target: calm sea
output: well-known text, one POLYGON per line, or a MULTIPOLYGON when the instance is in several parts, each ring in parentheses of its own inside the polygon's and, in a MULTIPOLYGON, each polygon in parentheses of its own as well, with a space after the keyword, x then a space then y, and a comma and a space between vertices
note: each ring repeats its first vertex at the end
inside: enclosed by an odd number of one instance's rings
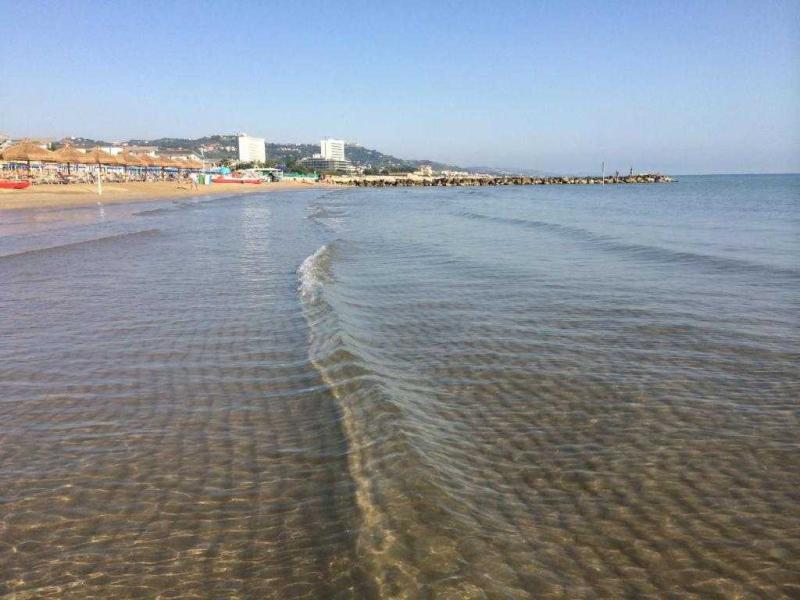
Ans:
POLYGON ((308 191, 69 210, 0 212, 0 599, 14 598, 797 598, 800 592, 800 176, 712 176, 659 185, 308 191))

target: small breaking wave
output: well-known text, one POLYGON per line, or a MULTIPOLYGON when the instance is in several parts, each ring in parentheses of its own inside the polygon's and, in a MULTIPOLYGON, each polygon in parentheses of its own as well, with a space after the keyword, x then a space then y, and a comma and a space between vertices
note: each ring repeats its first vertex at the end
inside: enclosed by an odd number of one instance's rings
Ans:
POLYGON ((359 346, 347 332, 334 306, 326 296, 327 286, 334 282, 333 265, 340 249, 339 242, 333 242, 323 246, 303 261, 297 272, 299 281, 298 290, 309 327, 310 359, 336 401, 343 435, 348 447, 347 454, 348 470, 356 487, 355 494, 361 520, 356 549, 365 562, 366 571, 379 591, 378 597, 394 597, 399 589, 410 593, 418 587, 411 561, 402 557, 407 555, 402 524, 414 521, 412 506, 387 505, 386 495, 391 488, 400 493, 405 487, 384 473, 392 457, 411 456, 408 440, 401 427, 402 410, 394 400, 387 383, 361 354, 359 346))
POLYGON ((155 216, 167 213, 173 212, 175 209, 175 207, 160 207, 158 208, 138 211, 132 214, 135 216, 155 216))
POLYGON ((467 218, 548 231, 562 236, 637 260, 652 262, 664 262, 698 266, 718 271, 767 273, 785 277, 800 277, 800 271, 793 269, 752 262, 736 258, 709 255, 683 251, 677 251, 658 246, 623 242, 611 236, 596 233, 579 227, 535 220, 493 216, 470 212, 462 212, 461 216, 467 218))
POLYGON ((308 214, 306 218, 331 231, 337 231, 341 229, 344 219, 347 215, 346 211, 330 206, 329 205, 311 205, 308 210, 308 214))
POLYGON ((161 230, 156 228, 116 234, 100 237, 37 248, 34 248, 6 254, 0 256, 0 260, 34 255, 66 250, 81 247, 104 244, 132 238, 154 236, 161 234, 161 230))
POLYGON ((333 244, 324 245, 311 255, 305 259, 297 271, 299 279, 299 292, 302 299, 308 303, 315 304, 321 299, 323 285, 331 281, 331 265, 334 251, 333 244))

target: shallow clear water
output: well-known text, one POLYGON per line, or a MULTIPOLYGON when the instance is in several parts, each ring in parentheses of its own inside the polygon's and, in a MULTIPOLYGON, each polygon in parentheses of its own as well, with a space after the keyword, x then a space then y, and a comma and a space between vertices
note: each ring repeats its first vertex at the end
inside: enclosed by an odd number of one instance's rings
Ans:
POLYGON ((0 598, 162 597, 383 598, 797 597, 800 593, 800 370, 798 312, 800 290, 800 176, 719 177, 686 177, 670 185, 310 191, 224 199, 55 211, 0 212, 0 598))

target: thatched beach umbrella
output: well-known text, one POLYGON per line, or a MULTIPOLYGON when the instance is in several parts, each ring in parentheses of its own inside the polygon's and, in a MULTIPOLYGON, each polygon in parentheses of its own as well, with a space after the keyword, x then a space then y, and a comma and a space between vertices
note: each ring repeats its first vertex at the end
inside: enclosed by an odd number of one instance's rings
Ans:
POLYGON ((117 157, 104 151, 100 147, 96 147, 87 152, 87 156, 90 162, 87 164, 108 165, 121 165, 122 161, 117 157))
POLYGON ((92 164, 97 165, 97 172, 98 194, 101 194, 101 185, 102 177, 100 169, 101 165, 112 166, 122 165, 122 160, 116 156, 110 154, 104 151, 100 147, 96 147, 87 152, 87 156, 90 162, 87 164, 92 164))
POLYGON ((147 165, 147 162, 141 157, 132 154, 128 151, 124 150, 121 156, 123 163, 127 166, 141 167, 147 165))
POLYGON ((160 156, 152 157, 151 165, 159 168, 159 175, 163 180, 165 172, 164 169, 171 164, 167 157, 160 156))
POLYGON ((142 166, 155 166, 155 159, 147 155, 133 154, 128 155, 138 160, 142 166))
POLYGON ((159 158, 159 163, 162 169, 162 177, 164 176, 166 168, 174 168, 179 167, 175 160, 168 157, 163 156, 159 158))
POLYGON ((2 152, 2 160, 9 162, 25 162, 29 172, 31 161, 38 162, 57 162, 51 151, 42 148, 29 140, 24 140, 20 143, 12 146, 6 149, 2 152))
POLYGON ((127 150, 123 150, 121 156, 119 157, 124 165, 125 170, 126 174, 129 167, 141 168, 147 166, 147 162, 139 157, 132 154, 127 150))
POLYGON ((69 174, 71 172, 70 167, 73 164, 90 164, 91 160, 87 154, 76 149, 69 145, 66 145, 52 153, 57 162, 67 164, 69 174))
POLYGON ((160 165, 158 159, 148 155, 131 155, 136 157, 140 161, 142 165, 146 169, 153 167, 159 167, 160 165))
POLYGON ((133 165, 129 155, 128 155, 126 150, 123 150, 121 154, 116 155, 117 159, 123 168, 123 172, 127 180, 128 170, 128 166, 137 166, 133 165))

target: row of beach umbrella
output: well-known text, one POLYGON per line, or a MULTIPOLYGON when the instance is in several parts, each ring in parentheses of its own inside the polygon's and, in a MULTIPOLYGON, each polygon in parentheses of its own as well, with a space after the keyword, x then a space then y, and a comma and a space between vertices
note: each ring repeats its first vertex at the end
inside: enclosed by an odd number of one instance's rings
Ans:
POLYGON ((32 142, 26 140, 18 144, 11 146, 0 152, 0 161, 9 162, 23 162, 29 165, 31 162, 56 163, 71 165, 97 165, 147 168, 148 167, 188 169, 200 169, 204 166, 199 161, 175 159, 166 157, 154 157, 146 155, 135 155, 125 150, 117 155, 110 154, 97 147, 85 152, 80 151, 68 145, 54 151, 47 150, 32 142))

